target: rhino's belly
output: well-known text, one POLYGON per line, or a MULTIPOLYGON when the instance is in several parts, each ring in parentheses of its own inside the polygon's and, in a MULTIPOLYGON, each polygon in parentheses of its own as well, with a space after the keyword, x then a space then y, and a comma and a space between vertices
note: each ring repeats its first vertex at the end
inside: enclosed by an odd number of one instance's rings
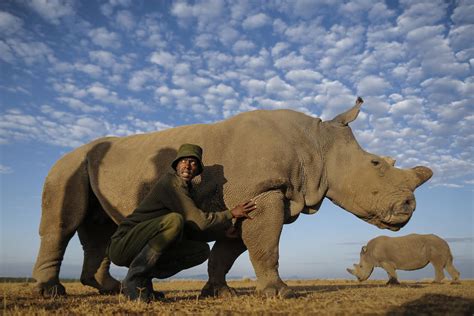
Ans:
POLYGON ((404 270, 408 271, 421 269, 427 265, 429 261, 425 258, 415 258, 411 257, 413 258, 400 258, 398 261, 397 265, 397 269, 404 270))

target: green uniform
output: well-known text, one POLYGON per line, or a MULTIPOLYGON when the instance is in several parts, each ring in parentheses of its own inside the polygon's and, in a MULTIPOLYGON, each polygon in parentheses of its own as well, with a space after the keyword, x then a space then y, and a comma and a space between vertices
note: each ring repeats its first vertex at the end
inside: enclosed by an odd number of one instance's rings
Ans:
POLYGON ((128 266, 133 259, 147 243, 151 247, 158 252, 162 252, 173 243, 177 245, 190 245, 190 243, 183 243, 182 236, 184 225, 191 235, 209 229, 223 231, 231 225, 232 214, 229 209, 219 212, 204 212, 196 206, 190 194, 190 188, 186 182, 178 176, 174 170, 170 170, 161 177, 137 208, 118 226, 117 231, 113 234, 109 248, 109 257, 115 265, 128 266))

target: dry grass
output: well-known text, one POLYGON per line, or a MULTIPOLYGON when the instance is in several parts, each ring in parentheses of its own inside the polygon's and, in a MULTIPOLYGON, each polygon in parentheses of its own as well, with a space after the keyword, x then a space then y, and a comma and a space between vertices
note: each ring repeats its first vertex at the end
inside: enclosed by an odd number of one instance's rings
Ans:
POLYGON ((447 283, 438 284, 405 281, 399 286, 384 286, 385 281, 369 281, 362 283, 345 280, 299 280, 286 282, 296 291, 296 297, 291 299, 269 299, 256 296, 252 293, 256 283, 250 280, 232 281, 228 283, 238 290, 239 295, 235 298, 221 299, 197 299, 204 281, 170 281, 154 283, 155 289, 166 292, 166 300, 147 304, 128 301, 121 295, 100 296, 94 289, 75 283, 64 283, 68 292, 68 297, 49 299, 33 297, 31 293, 33 283, 4 283, 0 285, 2 315, 14 315, 85 314, 89 315, 110 314, 117 315, 121 314, 134 315, 145 314, 168 315, 181 315, 185 314, 214 315, 248 314, 257 315, 277 314, 282 315, 309 315, 313 314, 342 315, 379 314, 398 315, 474 315, 474 280, 463 280, 458 286, 447 283))

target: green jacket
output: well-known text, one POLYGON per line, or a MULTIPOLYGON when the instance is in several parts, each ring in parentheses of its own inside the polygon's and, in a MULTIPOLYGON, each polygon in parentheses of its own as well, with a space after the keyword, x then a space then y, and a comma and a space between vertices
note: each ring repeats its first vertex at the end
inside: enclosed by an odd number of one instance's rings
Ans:
POLYGON ((182 215, 185 221, 185 227, 193 233, 197 233, 206 230, 224 230, 231 225, 232 214, 230 210, 226 210, 218 212, 205 212, 198 208, 192 198, 190 193, 190 189, 185 181, 178 176, 174 170, 170 170, 161 177, 136 209, 121 222, 112 238, 119 238, 124 235, 137 224, 172 212, 176 212, 182 215))

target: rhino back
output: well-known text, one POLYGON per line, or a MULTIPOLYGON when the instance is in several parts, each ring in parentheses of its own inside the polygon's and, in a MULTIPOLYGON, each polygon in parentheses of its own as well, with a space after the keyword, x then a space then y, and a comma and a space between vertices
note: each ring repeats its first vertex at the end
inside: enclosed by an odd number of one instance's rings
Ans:
POLYGON ((198 124, 179 127, 157 132, 110 139, 95 143, 90 149, 87 155, 90 177, 94 191, 110 214, 116 212, 126 215, 133 211, 159 177, 168 169, 176 154, 177 148, 183 143, 195 143, 204 148, 203 161, 206 167, 202 175, 195 179, 196 199, 201 207, 216 211, 229 206, 233 206, 245 199, 251 198, 268 189, 286 187, 290 195, 297 197, 302 188, 301 161, 314 161, 316 136, 312 138, 308 137, 320 121, 298 112, 287 110, 267 111, 261 110, 241 114, 227 120, 212 124, 198 124))
POLYGON ((434 255, 440 255, 447 256, 449 253, 446 242, 440 238, 434 235, 427 235, 411 234, 400 237, 394 237, 380 236, 369 241, 367 248, 368 255, 372 258, 376 266, 381 266, 382 263, 390 263, 396 266, 397 269, 406 270, 414 270, 422 268, 427 265, 434 255))

